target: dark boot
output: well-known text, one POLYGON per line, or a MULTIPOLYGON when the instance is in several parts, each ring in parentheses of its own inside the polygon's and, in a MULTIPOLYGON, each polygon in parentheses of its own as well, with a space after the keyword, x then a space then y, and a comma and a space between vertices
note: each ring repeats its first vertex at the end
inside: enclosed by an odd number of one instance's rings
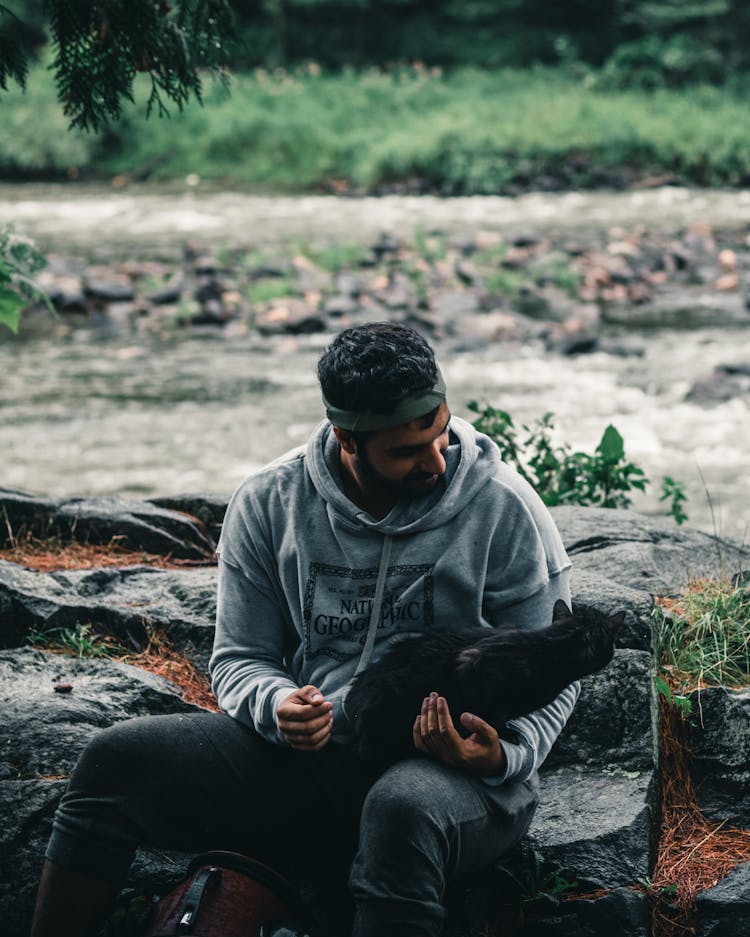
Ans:
POLYGON ((93 937, 111 911, 120 886, 113 883, 91 878, 68 870, 50 861, 45 859, 38 890, 30 937, 93 937))

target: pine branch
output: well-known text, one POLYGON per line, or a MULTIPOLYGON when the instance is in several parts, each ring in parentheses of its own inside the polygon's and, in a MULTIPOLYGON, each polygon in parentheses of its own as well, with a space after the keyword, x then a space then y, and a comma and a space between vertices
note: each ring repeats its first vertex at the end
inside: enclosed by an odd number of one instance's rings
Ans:
MULTIPOLYGON (((28 68, 28 52, 9 36, 5 34, 4 28, 5 24, 0 25, 0 90, 7 91, 9 81, 15 82, 25 89, 28 68)), ((7 16, 19 22, 18 18, 15 13, 4 4, 0 4, 0 16, 7 16)))
POLYGON ((53 67, 60 99, 73 127, 95 130, 120 116, 124 102, 133 100, 134 81, 139 72, 150 76, 151 89, 147 102, 147 114, 155 108, 160 116, 168 114, 167 101, 182 109, 192 96, 201 101, 201 70, 220 68, 226 60, 225 43, 232 34, 232 14, 227 0, 176 0, 174 8, 164 0, 48 0, 52 41, 55 52, 53 67))

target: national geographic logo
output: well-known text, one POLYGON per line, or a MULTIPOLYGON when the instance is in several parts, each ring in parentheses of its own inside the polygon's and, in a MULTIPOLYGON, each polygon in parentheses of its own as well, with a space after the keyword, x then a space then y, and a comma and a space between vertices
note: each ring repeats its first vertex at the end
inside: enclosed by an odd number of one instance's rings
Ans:
MULTIPOLYGON (((374 599, 378 568, 356 569, 312 563, 309 569, 304 602, 305 658, 310 659, 323 655, 342 661, 359 655, 368 630, 374 599)), ((388 568, 385 589, 377 627, 379 639, 404 631, 413 633, 429 630, 433 622, 433 582, 431 565, 396 565, 388 568)))

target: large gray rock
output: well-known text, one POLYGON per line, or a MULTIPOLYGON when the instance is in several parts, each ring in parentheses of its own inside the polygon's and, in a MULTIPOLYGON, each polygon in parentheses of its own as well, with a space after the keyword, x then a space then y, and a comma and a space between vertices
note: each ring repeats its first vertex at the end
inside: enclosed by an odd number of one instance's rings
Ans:
POLYGON ((698 913, 699 937, 747 937, 750 932, 750 862, 746 862, 736 868, 725 878, 714 887, 703 892, 697 896, 696 903, 698 913))
POLYGON ((69 774, 83 748, 97 730, 131 717, 179 712, 200 711, 198 707, 183 702, 179 689, 164 679, 146 671, 116 661, 81 659, 48 653, 31 648, 0 651, 0 778, 26 779, 69 774), (66 692, 58 692, 59 686, 71 687, 66 692))
POLYGON ((138 646, 144 641, 147 627, 163 629, 172 642, 205 668, 212 645, 216 603, 216 567, 202 567, 189 570, 162 570, 144 566, 42 573, 29 570, 12 563, 0 561, 0 646, 11 647, 24 643, 30 627, 42 631, 71 626, 78 622, 98 624, 113 632, 123 643, 138 646))
POLYGON ((632 590, 658 595, 676 594, 692 578, 723 574, 746 567, 750 564, 750 549, 691 528, 678 527, 671 519, 651 517, 621 510, 560 506, 552 508, 552 513, 575 569, 594 574, 632 590))
POLYGON ((634 888, 615 888, 595 897, 578 897, 573 893, 564 893, 560 899, 548 890, 551 880, 542 875, 541 879, 518 877, 518 868, 508 871, 512 879, 509 887, 495 875, 494 880, 476 882, 452 899, 446 937, 555 937, 651 937, 650 910, 647 895, 634 888))
POLYGON ((75 498, 57 501, 37 498, 22 492, 0 489, 0 509, 4 522, 0 537, 5 538, 6 524, 15 536, 25 532, 41 537, 56 537, 63 540, 101 544, 115 543, 136 551, 140 550, 165 556, 208 562, 214 557, 215 543, 202 522, 195 517, 145 501, 130 501, 117 497, 75 498))
POLYGON ((228 504, 229 498, 216 495, 188 494, 174 497, 167 496, 152 498, 148 501, 157 507, 183 513, 198 519, 205 526, 214 542, 218 543, 219 536, 228 504))
MULTIPOLYGON (((121 663, 63 657, 28 648, 0 652, 0 815, 4 817, 0 830, 0 915, 6 937, 24 937, 28 932, 35 891, 56 806, 76 759, 96 731, 132 716, 201 711, 196 707, 182 701, 179 690, 163 678, 121 663), (56 692, 55 685, 69 685, 68 692, 56 692)), ((142 852, 131 873, 131 884, 154 887, 180 872, 179 856, 142 852)))
POLYGON ((623 771, 652 771, 657 763, 657 707, 654 689, 652 657, 646 652, 627 649, 617 650, 611 663, 602 671, 581 680, 581 695, 570 719, 545 762, 546 769, 565 766, 597 771, 608 769, 623 771))
POLYGON ((700 805, 707 817, 713 820, 728 820, 730 826, 750 829, 750 689, 730 690, 722 688, 708 688, 691 694, 693 716, 691 734, 692 752, 690 768, 700 805))
MULTIPOLYGON (((558 914, 550 920, 547 932, 551 937, 651 937, 651 916, 647 895, 632 888, 618 888, 597 898, 568 900, 560 903, 558 914)), ((541 937, 545 933, 541 929, 542 919, 523 931, 524 937, 541 937)))
POLYGON ((611 888, 630 885, 649 876, 655 847, 654 808, 654 772, 598 772, 567 767, 543 772, 540 776, 540 803, 527 836, 528 843, 543 856, 546 865, 561 870, 569 881, 577 881, 582 887, 611 888))

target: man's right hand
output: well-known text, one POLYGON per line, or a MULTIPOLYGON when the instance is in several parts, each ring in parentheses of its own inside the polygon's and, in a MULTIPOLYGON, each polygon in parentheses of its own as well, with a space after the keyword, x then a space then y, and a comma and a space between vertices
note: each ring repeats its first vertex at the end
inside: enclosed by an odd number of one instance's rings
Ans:
POLYGON ((291 748, 304 751, 317 751, 327 744, 331 735, 333 719, 332 710, 334 705, 326 700, 315 686, 306 685, 288 696, 277 709, 277 724, 291 748))

